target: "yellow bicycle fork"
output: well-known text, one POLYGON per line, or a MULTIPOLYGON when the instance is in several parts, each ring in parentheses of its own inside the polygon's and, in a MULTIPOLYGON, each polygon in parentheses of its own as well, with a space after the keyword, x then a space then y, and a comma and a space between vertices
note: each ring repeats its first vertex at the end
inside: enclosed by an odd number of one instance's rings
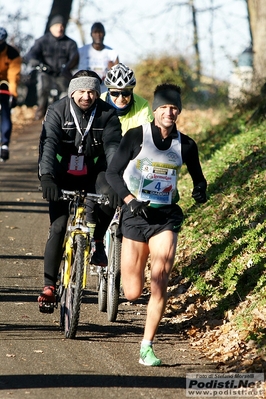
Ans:
POLYGON ((84 227, 82 223, 84 215, 84 208, 78 207, 72 227, 73 229, 67 237, 66 239, 65 246, 64 274, 63 283, 65 288, 67 288, 70 280, 71 270, 71 266, 73 262, 73 247, 74 239, 75 235, 81 234, 86 240, 86 246, 84 254, 84 265, 83 284, 83 288, 87 287, 86 286, 87 274, 87 266, 89 261, 90 249, 90 242, 88 236, 88 231, 84 232, 84 227))

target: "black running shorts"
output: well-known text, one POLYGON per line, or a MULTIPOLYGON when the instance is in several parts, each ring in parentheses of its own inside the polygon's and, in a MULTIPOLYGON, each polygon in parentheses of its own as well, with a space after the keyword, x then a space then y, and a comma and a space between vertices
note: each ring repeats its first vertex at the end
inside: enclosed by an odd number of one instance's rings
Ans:
POLYGON ((164 231, 169 230, 177 233, 180 231, 183 220, 183 213, 181 208, 176 204, 171 205, 158 208, 148 207, 146 212, 147 218, 143 215, 144 216, 133 216, 129 209, 128 209, 127 205, 123 205, 122 210, 118 235, 121 235, 129 239, 140 242, 147 242, 151 237, 164 231))

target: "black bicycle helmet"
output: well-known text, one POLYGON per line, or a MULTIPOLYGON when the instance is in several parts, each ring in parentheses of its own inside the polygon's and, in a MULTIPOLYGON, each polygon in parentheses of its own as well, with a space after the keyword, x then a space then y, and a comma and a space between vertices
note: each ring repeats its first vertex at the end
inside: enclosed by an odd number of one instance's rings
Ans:
POLYGON ((104 82, 107 88, 117 88, 122 89, 127 88, 131 88, 135 87, 136 83, 136 79, 133 71, 127 66, 122 63, 119 63, 115 65, 107 72, 104 82))

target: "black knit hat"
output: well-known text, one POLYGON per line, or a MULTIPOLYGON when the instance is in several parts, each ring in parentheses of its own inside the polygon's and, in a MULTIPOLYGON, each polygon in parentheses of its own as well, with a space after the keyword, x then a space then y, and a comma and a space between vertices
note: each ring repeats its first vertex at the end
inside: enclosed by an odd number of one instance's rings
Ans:
POLYGON ((63 17, 64 16, 59 15, 55 15, 54 18, 53 16, 49 23, 49 28, 54 25, 57 24, 63 24, 61 25, 65 26, 65 21, 63 17))
POLYGON ((172 105, 176 106, 179 110, 180 113, 182 109, 182 104, 181 100, 180 89, 179 87, 171 84, 163 84, 157 86, 154 92, 154 98, 152 106, 152 110, 155 111, 158 107, 166 105, 172 105))

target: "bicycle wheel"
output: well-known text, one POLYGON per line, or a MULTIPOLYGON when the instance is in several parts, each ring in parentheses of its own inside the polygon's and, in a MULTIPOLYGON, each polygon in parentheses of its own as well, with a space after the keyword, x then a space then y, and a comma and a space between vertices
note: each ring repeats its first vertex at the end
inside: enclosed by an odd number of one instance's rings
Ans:
POLYGON ((108 269, 107 292, 107 315, 108 321, 114 322, 116 319, 118 311, 119 300, 120 288, 120 272, 121 250, 121 241, 116 237, 117 225, 112 225, 112 231, 110 235, 110 242, 108 256, 108 269))
POLYGON ((58 298, 60 302, 60 330, 64 331, 65 327, 65 307, 66 291, 63 282, 63 266, 62 266, 60 274, 60 278, 58 290, 58 298))
MULTIPOLYGON (((97 267, 97 281, 98 301, 98 308, 100 312, 106 312, 107 308, 107 267, 97 267)), ((109 230, 108 232, 107 230, 105 237, 105 245, 108 250, 108 248, 109 230)))
POLYGON ((65 290, 65 318, 64 322, 65 326, 65 337, 71 339, 75 338, 79 321, 80 309, 83 291, 83 285, 84 263, 85 262, 84 255, 85 250, 86 246, 86 238, 82 235, 78 234, 74 236, 73 245, 73 258, 71 266, 70 280, 68 286, 65 290))
POLYGON ((104 312, 106 312, 107 308, 107 277, 105 272, 101 270, 98 274, 98 307, 99 311, 104 312))

